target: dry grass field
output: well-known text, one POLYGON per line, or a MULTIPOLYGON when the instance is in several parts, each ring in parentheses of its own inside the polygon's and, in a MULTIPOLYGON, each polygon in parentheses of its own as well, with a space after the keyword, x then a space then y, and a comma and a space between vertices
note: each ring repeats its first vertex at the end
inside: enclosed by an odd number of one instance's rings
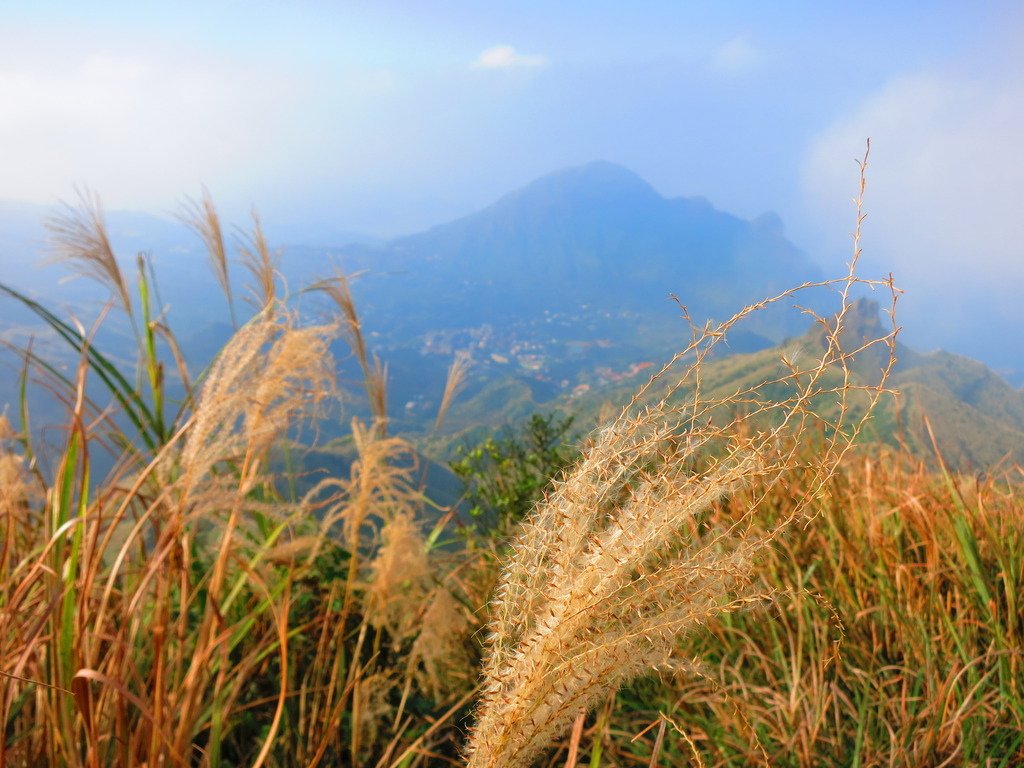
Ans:
MULTIPOLYGON (((868 283, 851 273, 831 283, 843 304, 837 315, 821 319, 817 354, 786 360, 780 379, 709 400, 700 392, 701 365, 744 317, 801 289, 747 308, 723 325, 695 328, 691 342, 581 445, 581 459, 557 478, 511 538, 458 543, 454 510, 436 510, 425 497, 411 444, 387 428, 386 367, 370 353, 344 276, 314 285, 339 307, 335 323, 309 325, 288 306, 257 219, 240 257, 252 275, 253 312, 209 367, 195 376, 186 369, 155 302, 151 273, 142 260, 135 280, 123 274, 110 248, 98 202, 89 199, 54 222, 55 240, 70 265, 107 283, 114 311, 128 315, 137 345, 138 370, 125 370, 91 343, 92 334, 7 287, 5 299, 25 303, 75 350, 80 365, 67 373, 25 349, 22 388, 45 387, 67 407, 63 452, 51 462, 37 457, 26 396, 0 422, 0 766, 474 766, 911 766, 1024 764, 1024 532, 1020 468, 983 479, 930 470, 920 458, 859 444, 862 427, 886 389, 897 327, 877 339, 853 338, 843 326, 854 287, 868 283), (357 457, 347 476, 324 477, 302 495, 271 453, 338 395, 329 344, 340 333, 363 368, 372 418, 350 422, 357 457), (850 371, 863 356, 882 361, 872 385, 853 384, 850 371), (119 457, 109 476, 94 477, 92 460, 103 451, 119 457), (181 403, 166 396, 172 376, 187 389, 181 403)), ((216 279, 230 298, 224 239, 216 212, 205 200, 186 214, 208 247, 216 279)), ((453 364, 437 424, 456 398, 465 367, 453 364)))

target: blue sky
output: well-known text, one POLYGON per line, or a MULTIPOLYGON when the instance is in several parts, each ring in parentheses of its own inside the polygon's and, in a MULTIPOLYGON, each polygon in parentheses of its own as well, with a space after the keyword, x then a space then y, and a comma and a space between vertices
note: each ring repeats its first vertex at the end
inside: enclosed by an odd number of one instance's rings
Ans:
POLYGON ((908 290, 908 319, 931 323, 921 340, 967 350, 973 342, 964 320, 977 317, 979 295, 993 321, 1024 323, 1016 288, 1024 279, 1024 218, 1017 213, 1024 163, 1018 144, 1024 129, 1024 14, 1019 3, 622 2, 174 2, 6 2, 0 17, 0 143, 5 151, 0 198, 47 202, 70 197, 74 183, 89 184, 113 207, 167 211, 205 184, 232 216, 256 204, 269 222, 388 235, 408 232, 464 214, 550 170, 596 159, 616 160, 641 174, 665 195, 703 195, 718 207, 750 218, 770 209, 780 213, 793 240, 828 267, 846 258, 856 157, 868 135, 874 142, 865 244, 871 264, 894 272, 908 290))

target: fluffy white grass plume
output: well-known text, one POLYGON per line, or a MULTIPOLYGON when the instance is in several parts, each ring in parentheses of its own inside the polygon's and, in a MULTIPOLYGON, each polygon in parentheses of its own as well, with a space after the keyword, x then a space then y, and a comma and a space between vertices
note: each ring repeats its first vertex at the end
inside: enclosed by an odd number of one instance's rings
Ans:
POLYGON ((455 598, 447 587, 442 585, 435 588, 426 598, 427 609, 422 617, 420 630, 412 648, 412 657, 417 663, 417 682, 422 689, 439 699, 460 688, 461 684, 476 671, 465 644, 471 625, 464 608, 455 598))
POLYGON ((104 211, 98 195, 86 189, 78 189, 79 205, 63 204, 58 212, 46 220, 45 225, 50 237, 52 251, 56 259, 68 263, 78 274, 92 278, 109 289, 119 306, 131 316, 133 311, 128 284, 113 250, 105 222, 104 211))
POLYGON ((748 308, 722 325, 695 333, 691 344, 652 378, 615 419, 596 434, 577 465, 563 477, 525 521, 513 543, 494 596, 477 722, 467 749, 470 768, 530 766, 586 710, 621 685, 653 669, 692 666, 674 657, 678 639, 719 615, 773 599, 774 595, 754 581, 754 563, 790 523, 810 515, 826 483, 883 391, 893 360, 895 330, 876 339, 857 342, 857 357, 883 349, 877 382, 864 385, 850 375, 855 358, 840 347, 852 305, 847 294, 857 279, 852 274, 837 283, 843 307, 833 318, 820 318, 821 340, 799 356, 801 364, 786 360, 777 379, 715 398, 702 394, 702 363, 734 324, 761 307, 790 296, 792 291, 748 308), (753 535, 748 527, 768 489, 789 473, 799 473, 807 494, 796 510, 767 534, 753 535), (701 519, 710 506, 749 485, 757 488, 745 517, 728 530, 707 530, 701 519), (809 464, 798 449, 812 433, 819 435, 820 449, 809 464))
POLYGON ((396 644, 415 633, 418 629, 425 599, 430 591, 432 568, 427 556, 425 539, 412 514, 402 512, 387 519, 381 529, 382 542, 370 566, 370 579, 366 592, 366 609, 369 620, 375 627, 387 629, 396 644))

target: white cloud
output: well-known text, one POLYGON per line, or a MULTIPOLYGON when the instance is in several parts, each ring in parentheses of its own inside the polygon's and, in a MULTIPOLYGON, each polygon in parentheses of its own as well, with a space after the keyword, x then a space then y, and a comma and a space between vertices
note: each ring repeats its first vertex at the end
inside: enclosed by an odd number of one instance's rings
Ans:
POLYGON ((544 55, 533 54, 529 55, 519 53, 512 45, 497 45, 484 50, 473 63, 472 67, 476 69, 538 68, 547 65, 547 59, 544 55))
POLYGON ((1009 277, 1024 278, 1024 258, 1020 255, 1024 232, 1020 193, 1024 186, 1024 155, 1019 147, 1024 130, 1024 77, 998 81, 924 74, 896 79, 865 101, 855 113, 838 121, 813 143, 805 169, 806 192, 830 225, 838 212, 848 220, 849 206, 835 204, 848 200, 857 171, 850 158, 861 151, 868 135, 873 143, 866 205, 870 216, 869 232, 895 265, 932 280, 974 283, 1009 277))
POLYGON ((760 65, 763 59, 761 52, 744 36, 731 39, 712 52, 709 62, 711 69, 726 74, 737 74, 751 70, 760 65))
POLYGON ((74 184, 83 183, 97 190, 111 207, 164 207, 208 181, 214 189, 250 173, 251 163, 277 139, 292 96, 285 78, 181 53, 134 52, 93 52, 58 54, 46 60, 0 55, 0 147, 5 147, 0 197, 51 203, 56 196, 69 197, 74 184))
POLYGON ((865 203, 867 215, 863 244, 867 263, 882 272, 893 271, 897 284, 907 291, 900 311, 911 344, 949 348, 1021 369, 1021 357, 1005 334, 1024 323, 1024 304, 1019 297, 1024 278, 1024 219, 1020 192, 1024 187, 1024 154, 1019 145, 1024 132, 1024 77, 1021 69, 1010 67, 1001 75, 926 73, 896 78, 864 101, 856 111, 832 124, 812 145, 804 169, 804 187, 810 211, 831 234, 832 245, 847 252, 854 214, 850 198, 855 189, 857 169, 852 159, 863 152, 865 137, 873 139, 865 203))

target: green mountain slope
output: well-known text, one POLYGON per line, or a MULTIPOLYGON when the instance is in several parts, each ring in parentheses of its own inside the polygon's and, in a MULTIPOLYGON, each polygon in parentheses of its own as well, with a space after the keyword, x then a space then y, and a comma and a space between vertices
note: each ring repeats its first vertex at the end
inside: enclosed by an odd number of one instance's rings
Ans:
MULTIPOLYGON (((1001 462, 1024 463, 1024 392, 1014 388, 981 363, 946 352, 922 354, 898 344, 897 363, 888 384, 900 394, 881 400, 863 438, 892 445, 903 443, 922 456, 934 461, 934 451, 928 429, 929 424, 945 462, 962 470, 990 468, 1001 462)), ((601 410, 626 402, 642 378, 614 386, 594 387, 583 394, 546 400, 531 399, 528 387, 504 381, 495 382, 453 411, 453 431, 443 440, 434 441, 428 450, 442 456, 452 445, 475 440, 483 424, 493 428, 520 420, 529 409, 576 414, 578 426, 585 431, 599 423, 601 410)), ((821 332, 813 329, 800 337, 773 348, 745 354, 736 354, 709 362, 702 372, 702 389, 706 397, 720 397, 775 379, 786 372, 781 360, 782 353, 814 354, 812 347, 819 342, 821 332)), ((880 327, 877 303, 863 300, 854 306, 848 334, 872 339, 880 327)), ((857 374, 862 382, 871 381, 882 362, 866 360, 857 374)), ((820 403, 821 413, 829 415, 830 403, 820 403)))

